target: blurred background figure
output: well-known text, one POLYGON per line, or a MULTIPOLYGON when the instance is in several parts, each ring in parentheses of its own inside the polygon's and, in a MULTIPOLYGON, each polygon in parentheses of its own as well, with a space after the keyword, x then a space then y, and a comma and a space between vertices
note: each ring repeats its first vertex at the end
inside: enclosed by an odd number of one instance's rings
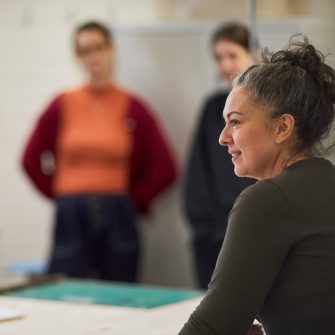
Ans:
POLYGON ((222 113, 233 79, 251 65, 252 59, 250 42, 251 38, 249 31, 244 25, 238 23, 222 24, 214 31, 211 41, 211 49, 216 63, 218 76, 228 84, 228 88, 215 93, 208 98, 203 107, 195 133, 186 172, 184 192, 184 200, 186 215, 192 230, 193 244, 198 281, 201 288, 206 288, 210 280, 225 234, 229 212, 233 205, 235 199, 244 188, 252 184, 254 180, 247 178, 238 178, 234 173, 231 157, 226 150, 222 150, 218 142, 218 138, 224 125, 222 113))
POLYGON ((112 77, 114 46, 111 34, 107 27, 97 22, 87 22, 76 29, 74 36, 74 47, 77 58, 87 76, 87 80, 83 85, 64 91, 53 100, 39 118, 31 134, 24 150, 22 163, 27 176, 40 192, 54 201, 56 209, 53 243, 48 269, 49 273, 62 272, 72 277, 87 277, 92 276, 108 280, 132 282, 136 280, 140 247, 136 218, 138 212, 147 213, 152 200, 176 179, 175 164, 168 145, 153 115, 145 104, 128 92, 114 83, 112 77))

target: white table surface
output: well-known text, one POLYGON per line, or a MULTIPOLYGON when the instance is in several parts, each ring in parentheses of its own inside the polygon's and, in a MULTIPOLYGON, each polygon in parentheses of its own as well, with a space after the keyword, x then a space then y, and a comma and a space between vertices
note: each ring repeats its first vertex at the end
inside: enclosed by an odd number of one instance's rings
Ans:
POLYGON ((93 305, 81 303, 64 302, 43 300, 37 300, 15 297, 3 297, 0 297, 0 310, 16 310, 23 314, 23 318, 17 320, 5 321, 0 323, 0 334, 11 335, 99 335, 105 335, 109 334, 114 335, 176 335, 200 301, 201 297, 153 309, 143 309, 113 306, 93 305))

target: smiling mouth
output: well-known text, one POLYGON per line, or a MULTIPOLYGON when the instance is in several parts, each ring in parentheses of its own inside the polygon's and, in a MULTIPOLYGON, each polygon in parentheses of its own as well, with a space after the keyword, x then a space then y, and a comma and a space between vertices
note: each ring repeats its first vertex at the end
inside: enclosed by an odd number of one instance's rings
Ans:
POLYGON ((231 153, 232 158, 232 162, 233 161, 239 157, 241 156, 241 152, 237 152, 235 153, 231 153))

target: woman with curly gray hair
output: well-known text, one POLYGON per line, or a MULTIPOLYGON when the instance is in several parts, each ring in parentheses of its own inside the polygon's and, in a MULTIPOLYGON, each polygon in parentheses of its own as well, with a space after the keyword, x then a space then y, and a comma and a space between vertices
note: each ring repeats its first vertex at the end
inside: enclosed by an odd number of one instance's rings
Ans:
POLYGON ((335 189, 335 166, 321 155, 325 152, 320 142, 329 134, 334 118, 335 90, 335 70, 325 63, 325 58, 305 37, 302 42, 293 37, 287 49, 271 54, 264 52, 262 63, 249 67, 238 79, 227 100, 223 114, 226 124, 220 136, 220 144, 227 147, 233 161, 235 174, 241 177, 254 177, 259 181, 242 192, 236 201, 230 214, 227 232, 207 294, 181 331, 179 335, 238 335, 247 334, 255 317, 262 323, 267 335, 328 335, 335 334, 335 189))

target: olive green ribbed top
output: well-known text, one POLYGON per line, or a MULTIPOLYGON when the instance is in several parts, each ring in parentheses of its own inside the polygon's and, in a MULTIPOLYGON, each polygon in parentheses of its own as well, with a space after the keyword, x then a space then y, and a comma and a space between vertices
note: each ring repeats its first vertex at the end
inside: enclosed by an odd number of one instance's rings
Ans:
POLYGON ((264 327, 268 335, 335 335, 335 167, 328 160, 321 158, 311 158, 294 163, 279 175, 271 179, 260 181, 244 190, 237 199, 230 214, 227 232, 207 294, 179 334, 184 335, 245 335, 256 316, 264 327))

